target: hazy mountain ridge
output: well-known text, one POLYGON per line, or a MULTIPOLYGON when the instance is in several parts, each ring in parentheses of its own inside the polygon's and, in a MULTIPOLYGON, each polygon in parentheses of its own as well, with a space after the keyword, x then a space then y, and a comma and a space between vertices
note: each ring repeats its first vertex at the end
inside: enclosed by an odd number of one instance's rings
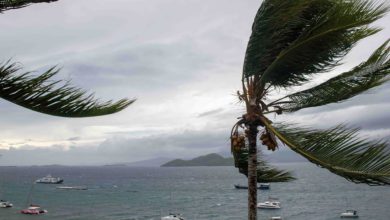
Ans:
POLYGON ((168 162, 160 166, 163 167, 177 167, 198 166, 233 166, 234 163, 233 158, 225 158, 215 153, 197 157, 190 160, 176 159, 168 162))

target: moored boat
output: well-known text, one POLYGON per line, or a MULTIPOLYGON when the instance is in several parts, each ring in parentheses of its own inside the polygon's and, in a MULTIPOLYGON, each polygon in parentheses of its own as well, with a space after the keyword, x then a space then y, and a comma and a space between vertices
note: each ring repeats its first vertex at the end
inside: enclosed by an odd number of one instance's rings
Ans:
POLYGON ((161 220, 186 220, 179 214, 174 214, 172 213, 167 216, 163 217, 161 217, 161 220))
POLYGON ((36 180, 35 182, 37 183, 50 184, 59 184, 63 183, 64 180, 58 177, 52 177, 51 175, 47 175, 47 176, 36 180))
POLYGON ((259 203, 257 204, 257 208, 264 209, 280 209, 281 207, 280 208, 280 204, 279 202, 271 201, 264 201, 266 202, 259 203))
POLYGON ((347 211, 340 214, 340 218, 357 218, 359 217, 356 210, 347 210, 347 211))
POLYGON ((273 216, 275 217, 271 217, 270 220, 281 220, 283 219, 279 216, 273 216))
POLYGON ((269 200, 264 202, 260 203, 257 204, 257 208, 264 209, 279 209, 281 208, 280 204, 281 205, 277 198, 275 198, 269 197, 269 200))
POLYGON ((258 187, 258 189, 265 190, 271 189, 270 188, 270 184, 268 183, 261 183, 258 187))
POLYGON ((8 201, 0 200, 0 208, 9 208, 13 207, 13 204, 8 201))
MULTIPOLYGON (((257 188, 263 190, 271 189, 270 188, 270 184, 268 183, 263 183, 259 185, 258 184, 257 188)), ((238 185, 240 184, 234 184, 234 187, 237 189, 248 189, 248 186, 238 185)))
POLYGON ((32 215, 36 215, 43 214, 47 213, 47 210, 42 209, 40 206, 36 205, 30 205, 29 207, 20 211, 20 213, 25 214, 32 215))
POLYGON ((56 189, 69 190, 87 190, 89 189, 85 186, 59 186, 55 188, 58 188, 56 189))

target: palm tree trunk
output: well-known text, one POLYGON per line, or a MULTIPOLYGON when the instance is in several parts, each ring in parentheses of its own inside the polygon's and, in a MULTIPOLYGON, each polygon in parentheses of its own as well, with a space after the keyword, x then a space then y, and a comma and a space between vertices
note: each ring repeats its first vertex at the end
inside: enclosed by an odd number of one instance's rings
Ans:
POLYGON ((248 135, 249 146, 248 165, 248 220, 257 220, 257 138, 258 130, 256 125, 251 125, 249 126, 248 135))

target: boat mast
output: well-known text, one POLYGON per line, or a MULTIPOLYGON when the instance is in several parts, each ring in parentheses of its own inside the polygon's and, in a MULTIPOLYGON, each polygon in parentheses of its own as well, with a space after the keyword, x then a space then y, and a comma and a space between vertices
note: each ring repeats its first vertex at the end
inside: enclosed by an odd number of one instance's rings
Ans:
POLYGON ((33 181, 31 185, 31 186, 27 199, 26 203, 28 203, 26 205, 27 207, 31 205, 32 204, 31 199, 32 199, 32 195, 34 187, 35 181, 33 181))

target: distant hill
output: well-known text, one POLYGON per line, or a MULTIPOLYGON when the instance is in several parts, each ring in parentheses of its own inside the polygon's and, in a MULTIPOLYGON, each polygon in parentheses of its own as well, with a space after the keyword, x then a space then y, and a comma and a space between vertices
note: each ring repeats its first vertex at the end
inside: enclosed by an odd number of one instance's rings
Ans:
POLYGON ((159 158, 154 158, 146 160, 139 161, 133 162, 118 163, 114 164, 109 164, 103 166, 122 166, 139 167, 159 167, 163 164, 173 159, 171 158, 157 157, 159 158))
POLYGON ((233 166, 234 164, 233 158, 225 158, 215 153, 197 157, 191 160, 187 160, 177 159, 170 161, 160 166, 163 167, 178 167, 199 166, 233 166))

